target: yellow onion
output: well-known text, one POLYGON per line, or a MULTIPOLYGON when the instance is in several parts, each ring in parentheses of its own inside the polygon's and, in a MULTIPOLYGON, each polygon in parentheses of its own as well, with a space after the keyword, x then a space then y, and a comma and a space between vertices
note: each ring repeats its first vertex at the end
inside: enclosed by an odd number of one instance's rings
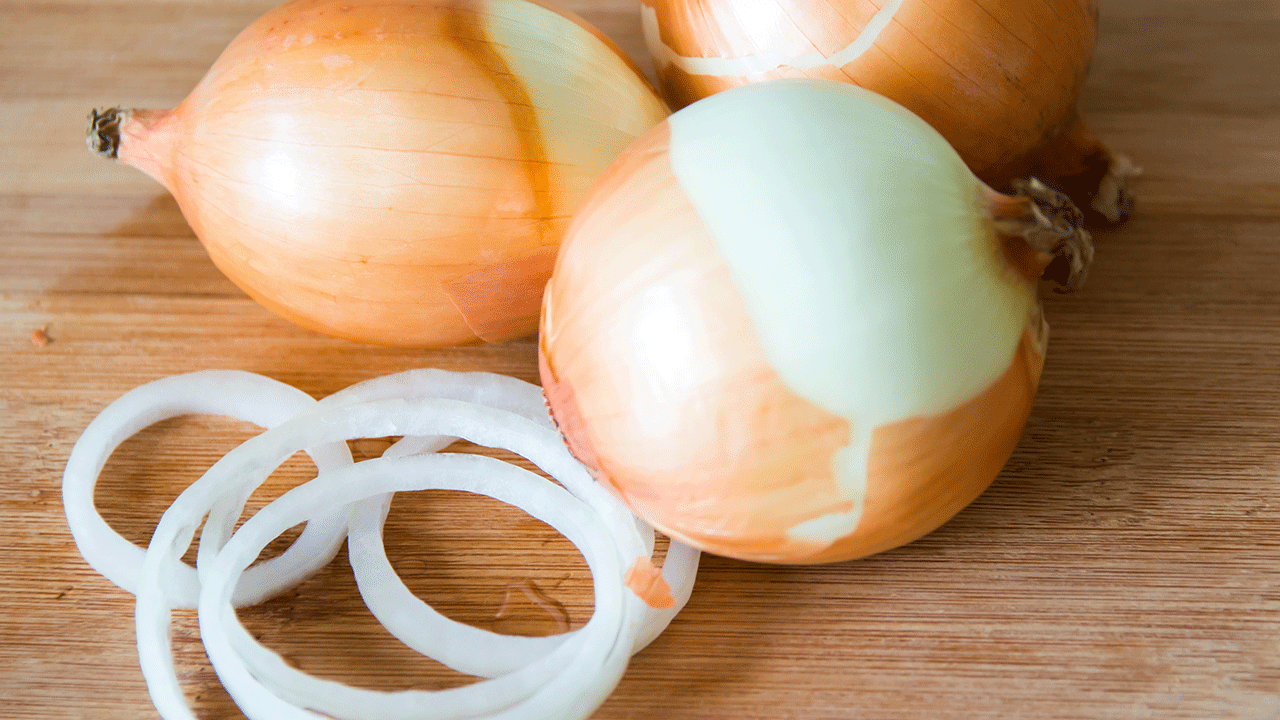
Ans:
POLYGON ((645 36, 666 98, 676 108, 717 91, 755 81, 784 77, 819 77, 853 83, 895 100, 934 126, 956 149, 980 178, 1001 189, 1014 178, 1033 175, 1062 189, 1097 222, 1121 222, 1132 210, 1125 180, 1137 172, 1125 158, 1113 155, 1093 134, 1076 108, 1096 42, 1096 0, 941 0, 926 3, 908 0, 642 0, 645 36))
POLYGON ((653 526, 701 550, 744 559, 788 563, 833 561, 863 556, 911 541, 934 529, 971 502, 993 481, 1020 439, 1040 377, 1047 339, 1036 282, 1055 256, 1065 258, 1068 286, 1077 285, 1093 252, 1079 212, 1059 194, 1036 182, 1020 183, 1018 196, 998 194, 976 178, 939 133, 898 104, 850 84, 804 79, 753 84, 717 94, 678 111, 628 149, 592 189, 569 230, 544 296, 539 351, 543 393, 568 446, 599 480, 653 526))
POLYGON ((359 341, 402 346, 439 346, 511 339, 535 331, 542 292, 568 219, 595 178, 630 142, 664 118, 668 109, 638 69, 615 45, 581 19, 543 2, 523 0, 296 0, 267 13, 235 38, 188 97, 173 110, 120 110, 92 114, 90 147, 148 173, 170 190, 215 264, 247 293, 283 318, 321 332, 359 341))

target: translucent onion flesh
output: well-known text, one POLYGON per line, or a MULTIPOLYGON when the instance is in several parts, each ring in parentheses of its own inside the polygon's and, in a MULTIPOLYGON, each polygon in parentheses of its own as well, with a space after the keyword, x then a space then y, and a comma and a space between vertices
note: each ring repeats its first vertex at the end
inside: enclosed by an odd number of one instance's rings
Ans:
POLYGON ((198 594, 202 639, 220 677, 247 716, 255 718, 363 718, 587 717, 607 696, 627 666, 627 659, 661 633, 688 600, 698 565, 698 551, 671 541, 659 577, 673 602, 661 608, 628 580, 627 567, 652 567, 653 531, 593 482, 555 434, 537 386, 494 374, 415 370, 354 385, 318 403, 290 386, 245 372, 213 371, 166 378, 128 392, 93 421, 68 462, 67 514, 74 536, 94 566, 135 594, 139 660, 155 705, 165 719, 193 719, 176 677, 169 637, 169 615, 193 590, 198 594), (562 531, 583 553, 593 574, 597 610, 584 628, 550 638, 529 638, 492 633, 449 620, 409 593, 391 567, 381 543, 381 526, 393 492, 430 487, 478 492, 518 506, 562 531), (269 540, 301 522, 320 528, 315 518, 346 518, 348 509, 364 520, 350 524, 349 555, 363 596, 382 599, 369 606, 390 631, 411 647, 461 671, 493 679, 441 692, 373 692, 307 676, 255 641, 236 620, 233 605, 264 598, 301 579, 333 558, 333 539, 318 543, 302 537, 283 555, 249 567, 269 540), (116 537, 92 508, 92 486, 113 446, 154 420, 192 412, 224 413, 272 427, 233 450, 181 494, 164 514, 143 557, 95 553, 89 539, 116 537), (283 460, 304 447, 312 449, 320 475, 271 502, 232 533, 247 497, 283 460), (521 453, 562 484, 486 456, 436 454, 458 437, 521 453), (353 464, 343 439, 405 435, 382 458, 353 464), (204 518, 195 572, 179 560, 204 518), (288 572, 265 589, 261 569, 288 572))
MULTIPOLYGON (((87 427, 73 447, 65 467, 62 488, 64 508, 74 541, 83 557, 98 572, 126 591, 135 592, 145 551, 119 535, 100 516, 93 501, 96 482, 113 450, 140 430, 162 420, 190 414, 211 414, 231 417, 269 428, 313 407, 317 401, 294 387, 253 373, 214 370, 164 378, 133 389, 109 405, 87 427)), ((244 576, 234 602, 238 606, 253 605, 292 587, 328 563, 340 548, 346 534, 347 510, 340 507, 326 517, 309 522, 293 546, 280 555, 253 566, 244 576)), ((175 559, 164 568, 168 599, 174 608, 195 608, 199 587, 195 569, 175 559)), ((344 444, 328 444, 308 451, 321 472, 353 462, 344 444)), ((236 497, 225 508, 232 524, 241 513, 245 500, 236 497)))
POLYGON ((201 631, 211 660, 225 686, 251 719, 268 720, 309 717, 299 706, 344 719, 406 720, 425 717, 453 720, 477 717, 563 718, 588 716, 603 699, 596 686, 613 687, 625 668, 631 643, 620 639, 624 621, 624 588, 614 580, 622 573, 609 531, 597 515, 562 489, 525 470, 487 457, 438 454, 406 457, 388 461, 371 460, 314 481, 287 494, 252 517, 212 565, 201 595, 201 631), (258 645, 238 623, 227 600, 234 580, 271 539, 317 510, 387 492, 428 488, 463 490, 483 494, 520 507, 564 534, 582 551, 593 574, 596 605, 590 622, 572 639, 517 670, 488 681, 442 691, 375 692, 309 677, 258 645), (244 662, 245 646, 256 648, 254 671, 244 662))

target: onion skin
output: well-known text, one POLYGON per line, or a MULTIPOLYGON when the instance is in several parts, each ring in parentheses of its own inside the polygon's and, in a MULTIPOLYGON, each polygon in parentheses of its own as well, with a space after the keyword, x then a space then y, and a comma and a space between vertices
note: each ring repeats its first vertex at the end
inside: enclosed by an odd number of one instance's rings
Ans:
MULTIPOLYGON (((574 455, 635 512, 664 533, 707 552, 746 560, 779 563, 819 563, 857 558, 905 544, 939 527, 982 493, 996 477, 1018 443, 1033 402, 1044 360, 1047 331, 1035 293, 1036 280, 1053 256, 1032 248, 996 216, 974 240, 979 250, 999 259, 997 277, 974 279, 1021 287, 1023 322, 995 379, 942 411, 883 422, 869 431, 864 491, 856 498, 840 486, 833 469, 841 452, 858 444, 853 422, 803 397, 780 373, 706 222, 673 168, 671 123, 681 117, 680 111, 634 144, 604 175, 585 202, 567 236, 545 295, 539 346, 540 376, 551 413, 574 455), (820 541, 794 531, 804 523, 861 509, 852 531, 820 541)), ((1011 202, 972 179, 991 211, 1011 202)))
POLYGON ((303 327, 361 342, 412 347, 437 347, 517 338, 535 331, 541 293, 569 218, 593 180, 629 143, 668 114, 666 106, 632 62, 587 22, 545 3, 513 0, 296 0, 269 12, 236 37, 189 96, 172 111, 125 111, 91 129, 91 146, 151 175, 171 191, 214 263, 243 290, 273 312, 303 327))
POLYGON ((751 82, 784 77, 815 77, 853 83, 895 100, 934 126, 957 150, 978 177, 997 189, 1007 188, 1010 180, 1033 174, 1069 195, 1097 224, 1120 223, 1133 211, 1125 180, 1137 174, 1127 161, 1111 153, 1093 134, 1075 108, 1095 49, 1097 13, 1096 0, 1052 0, 1030 4, 1016 0, 948 0, 937 3, 878 0, 644 0, 645 33, 664 96, 677 109, 708 95, 751 82))

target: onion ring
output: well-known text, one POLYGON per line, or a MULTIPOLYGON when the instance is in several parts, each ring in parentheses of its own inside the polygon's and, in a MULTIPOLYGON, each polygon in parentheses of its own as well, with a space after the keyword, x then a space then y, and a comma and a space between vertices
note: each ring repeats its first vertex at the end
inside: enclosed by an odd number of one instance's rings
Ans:
POLYGON ((139 658, 152 700, 164 718, 194 720, 177 681, 169 632, 172 608, 199 606, 201 633, 216 671, 241 708, 254 719, 321 718, 308 708, 349 720, 415 718, 584 718, 602 703, 622 676, 629 658, 660 634, 689 599, 701 553, 672 540, 661 572, 676 601, 672 608, 653 609, 624 587, 621 569, 652 556, 655 532, 594 481, 563 444, 536 385, 497 374, 415 370, 361 382, 318 402, 299 390, 262 376, 239 371, 205 371, 167 378, 134 389, 104 409, 76 443, 64 474, 64 504, 76 543, 92 567, 134 594, 139 658), (596 608, 585 627, 551 637, 504 636, 446 618, 410 592, 389 563, 381 532, 394 491, 437 488, 481 493, 517 506, 556 528, 579 548, 592 571, 596 608), (332 559, 345 536, 361 595, 380 623, 410 647, 464 673, 491 678, 472 685, 438 692, 379 693, 315 678, 293 668, 252 638, 235 617, 234 608, 260 601, 300 582, 332 559), (158 420, 190 413, 229 415, 268 428, 223 457, 179 495, 160 519, 146 552, 111 530, 92 505, 94 484, 112 451, 127 438, 158 420), (233 533, 249 496, 280 464, 302 448, 312 456, 319 474, 257 512, 233 533), (555 481, 486 455, 437 454, 457 438, 523 455, 555 481), (353 465, 345 440, 402 435, 382 457, 353 465), (285 554, 253 565, 262 548, 289 527, 305 521, 307 527, 285 554), (204 521, 195 569, 180 561, 204 521))
MULTIPOLYGON (((353 502, 348 525, 348 559, 365 605, 388 632, 415 651, 428 656, 457 671, 482 677, 493 677, 513 671, 550 652, 564 640, 562 636, 532 637, 501 635, 447 618, 412 593, 392 567, 383 542, 383 528, 393 497, 390 493, 353 502), (501 639, 500 647, 492 647, 496 637, 501 639)), ((549 428, 553 427, 539 387, 505 375, 481 372, 452 372, 435 369, 417 369, 360 382, 320 400, 320 407, 334 407, 385 399, 452 398, 512 412, 549 428)), ((404 437, 381 455, 384 459, 441 450, 456 438, 438 437, 404 437)))
MULTIPOLYGON (((555 431, 517 414, 454 400, 433 398, 414 401, 395 399, 356 404, 297 417, 266 431, 232 450, 178 496, 161 518, 148 549, 139 579, 135 612, 140 663, 155 705, 166 718, 190 717, 172 664, 169 631, 170 609, 166 606, 160 570, 185 552, 204 513, 225 493, 240 493, 261 483, 277 466, 301 447, 359 438, 397 435, 462 437, 481 445, 506 448, 523 456, 567 486, 575 474, 578 485, 592 483, 584 468, 572 457, 555 431)), ((640 605, 640 600, 632 595, 626 600, 640 605)), ((633 518, 622 527, 635 528, 633 518)))
MULTIPOLYGON (((320 477, 285 494, 245 523, 215 560, 202 591, 200 607, 201 635, 220 679, 250 719, 309 717, 286 709, 294 703, 344 720, 407 720, 421 718, 448 720, 518 714, 519 718, 557 720, 588 716, 605 696, 594 690, 599 683, 616 684, 630 654, 631 640, 622 634, 627 606, 620 582, 621 570, 611 534, 591 508, 540 476, 497 459, 479 455, 437 454, 367 461, 320 477), (585 627, 558 648, 514 672, 471 685, 439 691, 377 692, 313 678, 287 665, 279 656, 257 644, 237 621, 227 599, 236 575, 278 533, 325 507, 379 493, 430 488, 470 491, 518 506, 561 532, 582 551, 593 576, 597 608, 585 627)), ((482 649, 499 650, 481 641, 482 649)))
MULTIPOLYGON (((144 550, 114 531, 99 514, 93 499, 97 480, 112 452, 127 439, 156 422, 192 413, 228 416, 264 427, 272 427, 316 405, 316 401, 295 387, 263 376, 241 371, 213 370, 195 372, 156 380, 129 391, 102 410, 87 427, 72 448, 64 473, 62 487, 64 510, 73 539, 83 557, 98 572, 125 591, 136 593, 137 580, 144 558, 144 550)), ((245 575, 234 600, 237 606, 251 605, 289 589, 331 561, 340 548, 346 532, 346 510, 340 510, 311 522, 286 552, 252 567, 245 575)), ((164 567, 166 594, 175 608, 195 608, 200 586, 194 569, 175 558, 164 567)), ((320 471, 352 463, 351 456, 344 444, 330 444, 307 451, 320 471)), ((241 512, 228 516, 233 525, 241 512)))
MULTIPOLYGON (((390 505, 390 496, 365 499, 353 505, 348 532, 348 555, 361 595, 370 611, 390 633, 411 648, 460 672, 487 678, 510 672, 555 649, 565 638, 565 634, 542 637, 522 637, 495 633, 447 618, 412 593, 396 573, 386 555, 382 531, 390 505), (488 650, 499 637, 498 653, 488 650)), ((461 373, 430 369, 419 369, 382 377, 354 385, 319 401, 322 407, 393 398, 414 399, 431 397, 452 398, 512 412, 545 426, 553 428, 540 387, 508 376, 479 372, 461 373)), ((672 608, 646 608, 643 632, 638 635, 633 653, 642 649, 656 638, 688 601, 695 580, 700 552, 672 540, 662 572, 677 601, 672 608)), ((632 517, 622 504, 593 482, 585 486, 567 480, 566 487, 613 517, 632 517)), ((406 438, 384 452, 385 458, 417 452, 408 443, 427 443, 430 439, 406 438)), ((653 554, 653 529, 634 518, 646 557, 653 554)), ((629 565, 635 556, 622 555, 621 560, 629 565)), ((427 451, 438 449, 433 442, 427 451)))

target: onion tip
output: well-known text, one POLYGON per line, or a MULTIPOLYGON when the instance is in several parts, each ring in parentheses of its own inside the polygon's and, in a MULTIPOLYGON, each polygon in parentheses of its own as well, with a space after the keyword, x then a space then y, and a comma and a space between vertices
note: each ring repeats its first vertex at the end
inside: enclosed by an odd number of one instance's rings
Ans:
POLYGON ((1142 168, 1135 165, 1126 155, 1116 155, 1110 163, 1090 203, 1090 208, 1103 220, 1094 224, 1104 226, 1113 226, 1125 223, 1132 215, 1134 207, 1134 197, 1130 181, 1142 175, 1142 168))
POLYGON ((1045 259, 1044 276, 1058 284, 1058 292, 1068 293, 1078 291, 1083 284, 1094 256, 1094 247, 1091 235, 1085 227, 1085 216, 1067 195, 1052 188, 1034 177, 1016 179, 1011 184, 1012 202, 1003 202, 995 213, 994 222, 998 231, 1005 235, 1023 238, 1035 253, 1045 259))
POLYGON ((120 128, 129 120, 133 111, 127 108, 113 107, 102 110, 96 109, 91 110, 88 117, 88 126, 86 132, 86 143, 90 150, 99 156, 112 159, 117 158, 120 141, 120 128))

